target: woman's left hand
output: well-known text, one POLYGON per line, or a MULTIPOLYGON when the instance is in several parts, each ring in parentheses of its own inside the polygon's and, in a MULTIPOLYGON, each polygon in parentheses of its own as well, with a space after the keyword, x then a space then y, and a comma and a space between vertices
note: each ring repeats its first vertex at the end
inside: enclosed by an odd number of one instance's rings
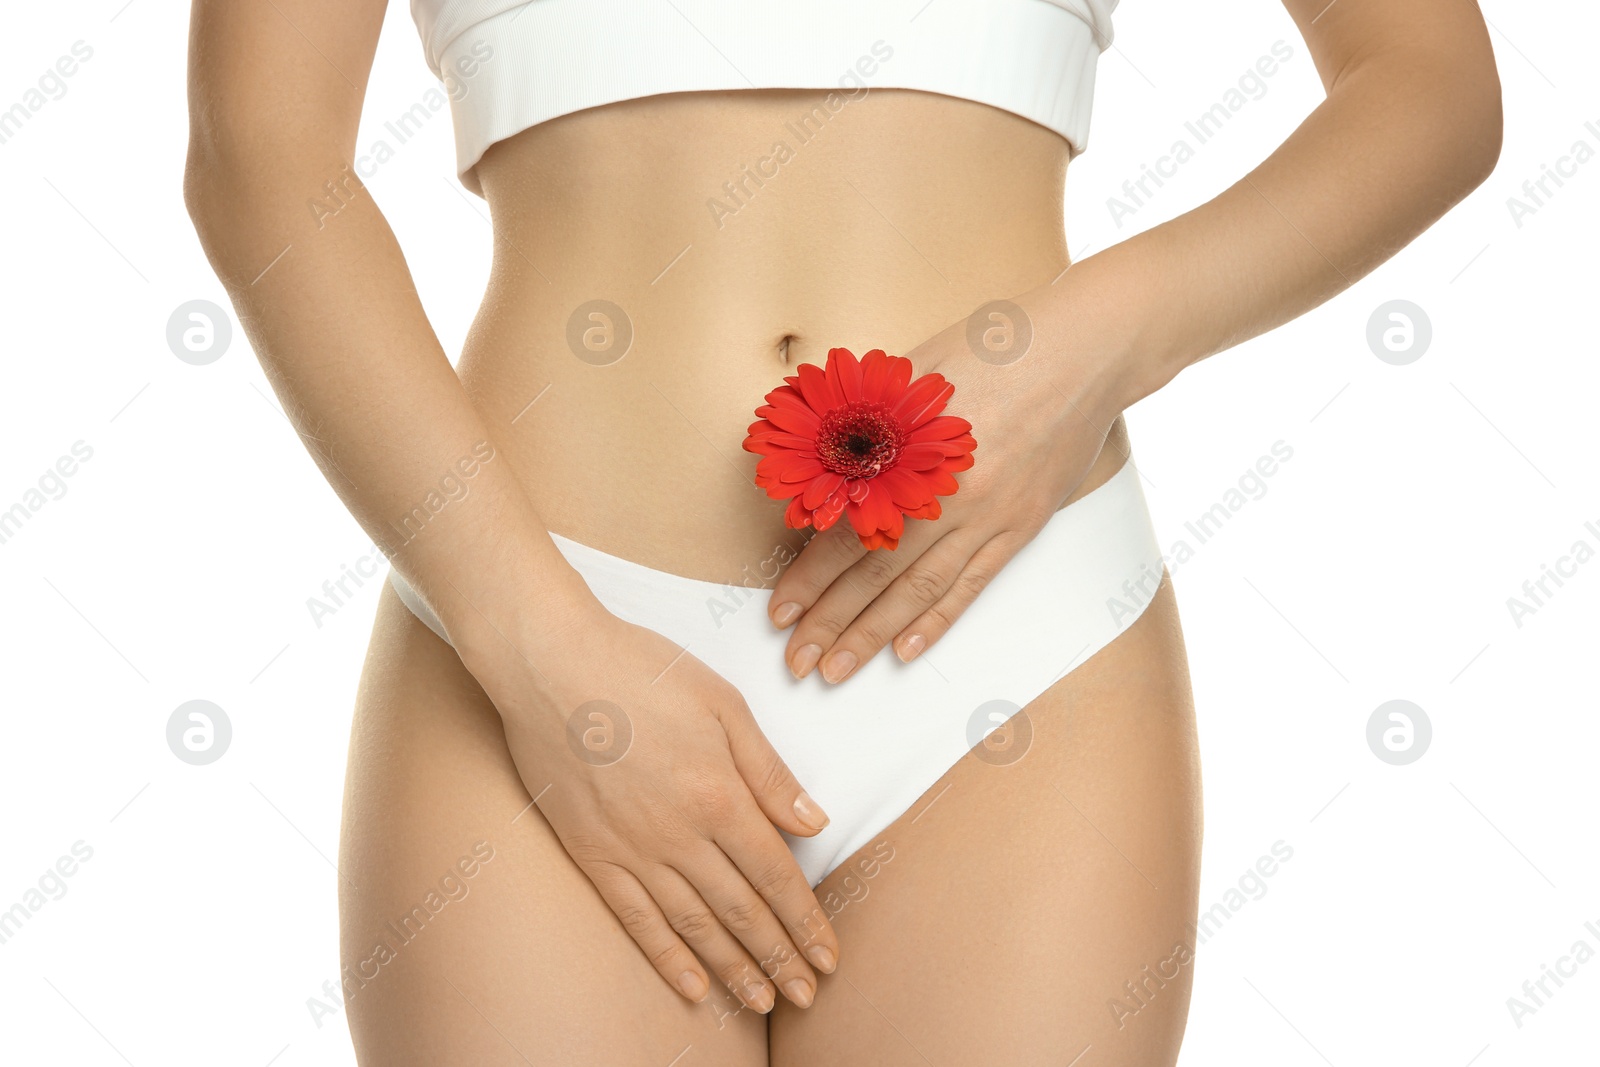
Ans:
POLYGON ((959 475, 959 491, 941 499, 942 515, 936 520, 907 519, 897 548, 866 550, 845 516, 812 539, 781 575, 768 604, 772 622, 781 628, 798 621, 784 654, 792 672, 802 678, 820 663, 826 681, 841 682, 890 642, 902 661, 909 661, 938 641, 1006 563, 1032 539, 1083 480, 1096 459, 1120 410, 1107 400, 1108 386, 1091 364, 1045 350, 1022 308, 1008 304, 979 309, 984 321, 957 323, 908 353, 915 377, 938 370, 955 388, 945 413, 968 419, 976 442, 973 467, 959 475), (1018 355, 994 343, 1015 340, 1025 329, 1033 344, 1018 355))

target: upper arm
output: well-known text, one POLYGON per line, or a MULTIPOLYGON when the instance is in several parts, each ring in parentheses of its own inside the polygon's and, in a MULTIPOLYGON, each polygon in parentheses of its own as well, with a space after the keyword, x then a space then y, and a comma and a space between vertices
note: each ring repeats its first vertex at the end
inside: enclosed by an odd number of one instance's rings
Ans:
POLYGON ((1481 12, 1475 0, 1282 0, 1285 8, 1300 30, 1326 89, 1330 92, 1340 80, 1368 63, 1399 57, 1410 63, 1437 66, 1437 73, 1491 89, 1498 102, 1499 88, 1494 58, 1481 12))
POLYGON ((1342 82, 1370 75, 1392 79, 1396 102, 1435 123, 1440 136, 1462 139, 1491 169, 1500 149, 1502 122, 1501 88, 1487 28, 1476 0, 1282 0, 1285 8, 1300 30, 1326 91, 1331 95, 1342 82))
POLYGON ((187 88, 190 113, 189 172, 245 160, 255 165, 304 152, 353 154, 359 117, 387 0, 192 0, 187 88))

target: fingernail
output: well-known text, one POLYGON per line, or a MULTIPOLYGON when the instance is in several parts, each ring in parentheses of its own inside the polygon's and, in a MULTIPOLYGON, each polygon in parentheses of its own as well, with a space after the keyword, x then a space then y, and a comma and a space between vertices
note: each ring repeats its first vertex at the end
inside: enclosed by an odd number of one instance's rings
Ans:
POLYGON ((812 992, 810 986, 803 979, 795 978, 785 983, 784 988, 790 999, 801 1008, 807 1008, 812 1003, 812 992))
POLYGON ((774 1005, 773 993, 767 985, 763 984, 756 988, 754 992, 747 994, 746 1003, 755 1010, 764 1014, 770 1011, 774 1005))
POLYGON ((857 656, 847 649, 831 654, 822 672, 825 679, 831 683, 836 683, 844 679, 855 667, 858 661, 857 656))
POLYGON ((794 801, 793 807, 799 819, 807 826, 817 830, 823 829, 831 820, 807 793, 803 791, 794 801))
POLYGON ((926 645, 926 641, 922 634, 911 634, 902 644, 897 653, 903 662, 909 662, 918 655, 926 645))
POLYGON ((772 618, 776 627, 780 629, 785 628, 793 622, 801 612, 801 605, 793 602, 786 602, 778 607, 774 612, 772 618))
POLYGON ((828 947, 819 944, 812 946, 806 950, 806 955, 813 965, 825 973, 832 973, 836 965, 836 959, 833 953, 828 947))
POLYGON ((802 678, 815 666, 821 654, 821 646, 814 644, 808 644, 801 647, 795 654, 792 666, 792 672, 797 679, 802 678))
POLYGON ((685 971, 678 977, 678 986, 687 997, 696 1002, 702 1001, 708 993, 707 985, 695 971, 685 971))

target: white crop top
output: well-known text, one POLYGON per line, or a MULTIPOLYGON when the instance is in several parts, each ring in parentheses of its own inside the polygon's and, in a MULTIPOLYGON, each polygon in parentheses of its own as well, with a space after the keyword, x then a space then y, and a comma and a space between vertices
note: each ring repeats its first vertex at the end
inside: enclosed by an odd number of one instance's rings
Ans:
POLYGON ((490 144, 549 119, 608 103, 673 92, 759 88, 832 89, 844 97, 873 88, 917 89, 984 103, 1035 121, 1066 138, 1074 155, 1086 146, 1097 60, 1112 38, 1111 13, 1119 0, 410 0, 428 64, 451 98, 458 175, 467 188, 482 195, 473 167, 490 144))

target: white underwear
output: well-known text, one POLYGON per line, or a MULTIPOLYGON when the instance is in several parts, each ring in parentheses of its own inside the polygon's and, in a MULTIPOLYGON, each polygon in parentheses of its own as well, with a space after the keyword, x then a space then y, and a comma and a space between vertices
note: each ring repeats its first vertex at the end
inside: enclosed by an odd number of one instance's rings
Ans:
MULTIPOLYGON (((656 570, 552 533, 556 545, 606 608, 625 620, 656 631, 683 647, 739 689, 764 733, 801 784, 831 817, 829 825, 812 838, 782 835, 813 887, 904 813, 968 751, 992 763, 1012 762, 1025 756, 1030 727, 1025 717, 994 739, 985 738, 1056 681, 1108 644, 1142 614, 1162 579, 1163 563, 1135 467, 1129 460, 1110 480, 1060 511, 992 580, 944 637, 907 665, 886 647, 836 687, 815 672, 796 681, 783 658, 791 632, 774 628, 766 611, 772 590, 728 586, 656 570)), ((406 605, 443 640, 443 628, 403 578, 391 569, 389 579, 406 605)))

